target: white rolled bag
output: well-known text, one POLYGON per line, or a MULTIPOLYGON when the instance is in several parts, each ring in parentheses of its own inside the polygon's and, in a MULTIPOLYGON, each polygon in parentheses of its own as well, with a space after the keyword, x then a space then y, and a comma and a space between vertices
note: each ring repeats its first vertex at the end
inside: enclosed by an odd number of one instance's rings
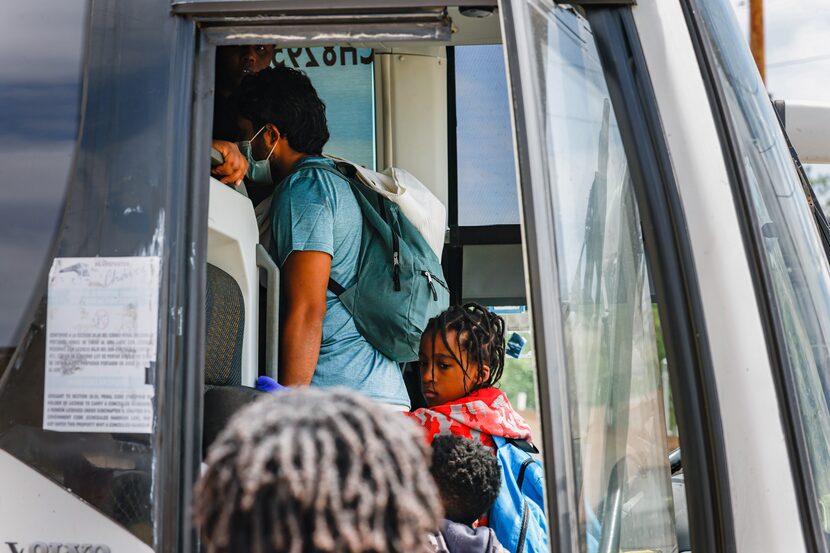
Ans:
MULTIPOLYGON (((346 163, 354 167, 358 178, 362 184, 382 195, 399 206, 401 211, 420 233, 440 260, 442 255, 447 222, 446 206, 429 189, 412 174, 403 169, 391 167, 381 172, 371 170, 344 159, 330 155, 323 156, 341 163, 346 163)), ((273 196, 269 196, 255 208, 256 216, 260 231, 260 241, 267 250, 271 239, 270 207, 273 196)))

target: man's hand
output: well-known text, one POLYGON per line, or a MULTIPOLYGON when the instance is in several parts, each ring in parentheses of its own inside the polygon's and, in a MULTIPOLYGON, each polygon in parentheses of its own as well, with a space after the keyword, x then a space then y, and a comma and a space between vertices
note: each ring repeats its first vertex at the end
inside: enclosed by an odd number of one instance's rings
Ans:
POLYGON ((234 143, 220 140, 212 140, 212 146, 223 155, 224 163, 211 169, 211 174, 222 182, 228 184, 236 186, 240 184, 246 173, 248 168, 248 162, 234 143))
POLYGON ((291 253, 285 262, 280 275, 283 295, 285 317, 281 326, 279 355, 280 353, 279 383, 286 386, 310 384, 317 365, 322 337, 322 325, 326 310, 326 292, 331 269, 331 255, 317 251, 296 251, 291 253))

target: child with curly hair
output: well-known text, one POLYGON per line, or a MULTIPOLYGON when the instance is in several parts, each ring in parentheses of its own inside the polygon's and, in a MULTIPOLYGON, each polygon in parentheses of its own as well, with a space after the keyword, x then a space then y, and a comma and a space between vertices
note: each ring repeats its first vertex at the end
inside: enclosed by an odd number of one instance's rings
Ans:
POLYGON ((440 533, 436 536, 435 553, 506 553, 498 541, 493 530, 485 526, 473 527, 474 523, 490 510, 499 493, 501 472, 496 458, 489 449, 478 442, 457 436, 436 436, 432 443, 432 458, 431 473, 438 487, 445 514, 440 533))

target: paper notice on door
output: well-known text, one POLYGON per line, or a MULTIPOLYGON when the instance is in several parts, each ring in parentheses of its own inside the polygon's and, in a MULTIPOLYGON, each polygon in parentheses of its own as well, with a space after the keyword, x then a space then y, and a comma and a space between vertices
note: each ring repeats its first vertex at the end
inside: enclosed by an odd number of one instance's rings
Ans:
POLYGON ((49 274, 46 337, 46 354, 43 429, 70 432, 151 433, 153 420, 153 380, 157 353, 157 332, 159 320, 160 257, 114 257, 110 258, 55 258, 49 274))

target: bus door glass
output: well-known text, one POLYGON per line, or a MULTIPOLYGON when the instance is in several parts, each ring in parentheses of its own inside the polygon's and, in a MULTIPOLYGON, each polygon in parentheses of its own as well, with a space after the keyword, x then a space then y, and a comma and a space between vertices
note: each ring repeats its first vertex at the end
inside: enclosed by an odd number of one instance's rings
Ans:
POLYGON ((678 543, 676 527, 687 523, 676 519, 669 461, 669 441, 663 364, 640 220, 631 174, 591 27, 581 11, 542 0, 510 3, 505 28, 520 155, 521 191, 536 342, 536 357, 540 367, 540 391, 545 408, 547 462, 555 476, 548 472, 549 502, 556 504, 552 537, 563 550, 600 551, 665 551, 688 550, 688 543, 678 543))

